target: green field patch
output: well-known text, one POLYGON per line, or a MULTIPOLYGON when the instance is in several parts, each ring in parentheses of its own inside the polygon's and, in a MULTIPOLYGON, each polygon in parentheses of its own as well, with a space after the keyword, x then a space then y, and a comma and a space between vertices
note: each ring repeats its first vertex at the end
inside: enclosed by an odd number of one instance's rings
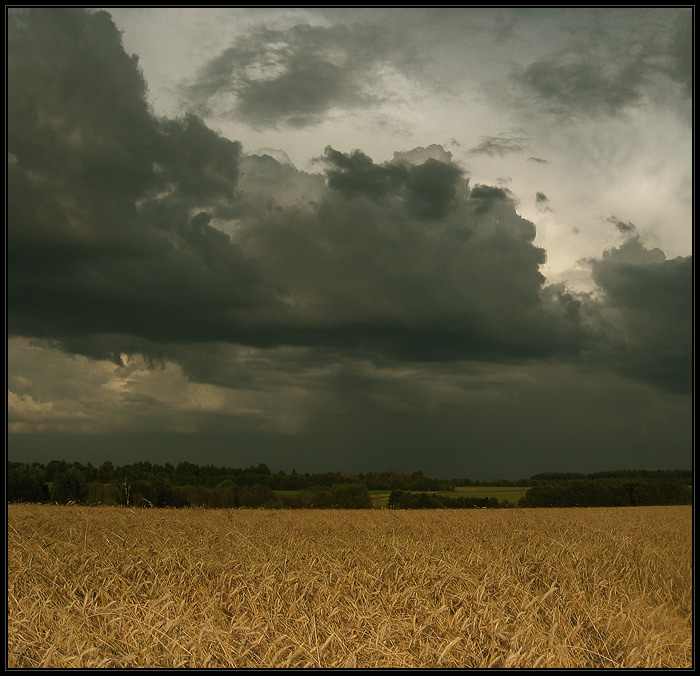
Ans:
POLYGON ((369 490, 370 496, 372 502, 373 508, 386 508, 387 506, 390 494, 390 491, 378 489, 380 490, 369 490))

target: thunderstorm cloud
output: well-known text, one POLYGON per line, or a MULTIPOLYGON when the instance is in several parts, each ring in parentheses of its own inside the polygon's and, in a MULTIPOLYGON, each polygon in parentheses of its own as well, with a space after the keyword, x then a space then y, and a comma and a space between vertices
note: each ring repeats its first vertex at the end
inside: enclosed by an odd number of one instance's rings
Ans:
MULTIPOLYGON (((511 418, 513 426, 532 432, 549 406, 533 386, 543 382, 551 396, 565 402, 563 383, 580 375, 582 389, 566 401, 588 415, 597 372, 611 390, 633 401, 631 381, 669 396, 691 392, 692 257, 671 258, 643 243, 633 224, 611 217, 625 242, 588 261, 597 292, 579 293, 545 279, 546 251, 536 244, 536 225, 519 214, 516 197, 505 188, 471 181, 468 170, 439 144, 397 150, 391 161, 378 162, 362 149, 342 151, 321 142, 314 174, 298 170, 281 151, 248 153, 202 121, 213 110, 261 128, 315 126, 334 108, 372 107, 386 94, 366 84, 389 63, 411 64, 398 39, 383 43, 369 26, 294 26, 284 31, 259 27, 207 64, 187 92, 197 106, 183 117, 157 117, 150 108, 138 58, 126 53, 108 12, 67 8, 8 11, 7 135, 7 325, 17 364, 30 368, 38 344, 66 355, 43 400, 37 383, 18 372, 10 379, 9 411, 14 431, 76 430, 133 420, 131 431, 147 431, 154 419, 171 429, 216 434, 239 430, 258 451, 279 433, 300 457, 303 439, 347 436, 338 453, 367 440, 364 462, 372 461, 370 437, 420 458, 418 446, 459 432, 466 409, 473 428, 486 434, 491 413, 519 397, 524 406, 511 418), (69 369, 89 380, 93 398, 81 396, 69 369), (112 421, 97 413, 101 404, 115 406, 112 421), (418 411, 434 422, 419 430, 418 411), (402 428, 384 426, 384 419, 402 422, 402 428)), ((672 49, 654 60, 672 41, 666 33, 605 71, 591 51, 530 64, 518 75, 520 83, 554 106, 610 114, 639 99, 641 82, 655 74, 681 84, 689 77, 672 49)), ((470 153, 500 156, 523 151, 526 134, 515 131, 483 139, 470 153)), ((563 417, 549 428, 555 439, 565 437, 563 417)), ((546 206, 548 198, 539 191, 535 203, 546 206)))
MULTIPOLYGON (((504 188, 470 184, 464 169, 453 163, 448 153, 396 153, 394 161, 378 164, 360 150, 345 154, 328 146, 320 159, 326 178, 303 173, 268 156, 242 157, 240 144, 220 137, 195 116, 165 120, 150 115, 136 58, 126 56, 107 13, 74 11, 11 13, 9 85, 8 316, 10 334, 54 339, 72 350, 104 359, 147 347, 219 341, 261 347, 292 345, 342 348, 391 359, 487 359, 496 361, 558 355, 578 356, 584 348, 616 353, 615 366, 630 374, 655 379, 641 357, 662 342, 661 336, 640 334, 622 350, 615 335, 601 347, 601 331, 590 329, 590 319, 614 307, 625 324, 653 316, 657 306, 640 315, 636 298, 648 298, 647 288, 668 289, 660 306, 672 327, 689 309, 682 299, 670 301, 688 285, 689 259, 661 264, 654 255, 640 256, 633 269, 615 263, 632 246, 631 242, 591 263, 596 281, 606 293, 604 302, 581 299, 549 288, 539 270, 547 254, 534 244, 535 225, 517 214, 515 201, 504 188)), ((688 356, 686 343, 674 344, 670 329, 665 336, 671 343, 658 358, 658 372, 664 372, 664 354, 671 360, 671 374, 681 370, 688 356)))

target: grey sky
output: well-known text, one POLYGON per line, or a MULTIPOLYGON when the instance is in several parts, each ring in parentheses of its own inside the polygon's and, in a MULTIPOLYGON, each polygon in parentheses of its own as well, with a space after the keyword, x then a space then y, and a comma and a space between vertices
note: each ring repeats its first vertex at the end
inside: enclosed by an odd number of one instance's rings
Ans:
POLYGON ((365 10, 359 18, 347 10, 139 9, 92 10, 52 8, 8 10, 8 418, 10 459, 52 458, 52 449, 72 448, 84 460, 119 462, 147 446, 155 456, 237 466, 257 462, 300 471, 397 469, 456 476, 519 478, 540 471, 687 467, 691 460, 692 277, 689 154, 673 152, 689 137, 689 10, 365 10), (643 189, 647 199, 664 194, 644 216, 635 197, 643 189), (659 122, 640 149, 642 122, 659 122), (147 24, 161 37, 153 43, 142 42, 147 24), (474 39, 464 48, 458 28, 474 39))

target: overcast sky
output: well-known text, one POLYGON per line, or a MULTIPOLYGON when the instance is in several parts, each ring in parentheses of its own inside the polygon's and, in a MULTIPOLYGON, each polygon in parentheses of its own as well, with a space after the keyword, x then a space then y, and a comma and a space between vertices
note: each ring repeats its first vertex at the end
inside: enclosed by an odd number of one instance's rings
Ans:
POLYGON ((241 467, 265 462, 275 471, 424 471, 428 476, 514 479, 545 471, 689 468, 692 461, 692 114, 692 8, 339 8, 117 8, 104 10, 19 8, 8 11, 7 148, 8 455, 11 461, 190 462, 241 467))

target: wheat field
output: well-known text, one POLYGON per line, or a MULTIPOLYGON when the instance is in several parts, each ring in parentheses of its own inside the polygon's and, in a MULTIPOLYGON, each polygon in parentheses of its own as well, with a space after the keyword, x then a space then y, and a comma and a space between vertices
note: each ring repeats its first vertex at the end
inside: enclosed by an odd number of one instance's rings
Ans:
POLYGON ((258 510, 144 509, 43 505, 8 505, 8 668, 188 667, 193 668, 507 668, 692 667, 692 507, 497 510, 258 510))

